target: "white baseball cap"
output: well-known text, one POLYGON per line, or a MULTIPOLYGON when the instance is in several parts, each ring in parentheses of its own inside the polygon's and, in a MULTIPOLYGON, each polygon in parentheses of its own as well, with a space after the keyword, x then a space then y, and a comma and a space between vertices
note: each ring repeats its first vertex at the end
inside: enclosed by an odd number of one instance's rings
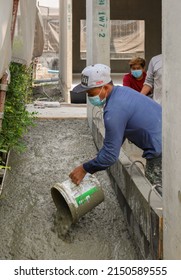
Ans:
POLYGON ((102 64, 95 64, 93 65, 87 66, 87 67, 83 69, 81 76, 81 83, 74 87, 72 91, 78 93, 85 92, 90 89, 103 86, 108 83, 111 82, 111 78, 110 74, 111 70, 109 66, 102 64))

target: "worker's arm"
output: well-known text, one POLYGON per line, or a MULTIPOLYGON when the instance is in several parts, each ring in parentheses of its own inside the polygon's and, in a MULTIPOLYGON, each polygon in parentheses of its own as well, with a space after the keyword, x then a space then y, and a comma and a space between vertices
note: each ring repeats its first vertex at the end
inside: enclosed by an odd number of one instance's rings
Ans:
POLYGON ((106 169, 115 163, 119 156, 121 146, 124 140, 124 133, 128 117, 128 115, 125 111, 121 109, 119 105, 115 104, 115 106, 106 113, 104 115, 105 133, 105 137, 104 141, 103 146, 95 158, 83 164, 83 168, 89 173, 92 174, 98 171, 104 170, 106 169))
POLYGON ((141 92, 142 94, 146 95, 150 94, 150 93, 152 89, 152 87, 146 84, 144 84, 142 89, 141 92))
POLYGON ((146 76, 145 83, 144 81, 143 87, 141 91, 142 94, 147 95, 151 92, 152 92, 152 90, 154 86, 154 67, 152 59, 151 59, 149 64, 148 69, 146 76))
POLYGON ((71 172, 69 176, 74 183, 78 185, 79 185, 82 180, 86 174, 87 172, 91 174, 94 174, 95 172, 107 169, 110 166, 115 163, 119 156, 120 149, 124 139, 124 133, 127 120, 127 114, 124 113, 124 110, 120 110, 119 106, 117 106, 117 109, 113 108, 111 113, 109 112, 108 116, 104 118, 105 126, 105 135, 104 144, 101 150, 100 150, 95 158, 77 167, 71 172))

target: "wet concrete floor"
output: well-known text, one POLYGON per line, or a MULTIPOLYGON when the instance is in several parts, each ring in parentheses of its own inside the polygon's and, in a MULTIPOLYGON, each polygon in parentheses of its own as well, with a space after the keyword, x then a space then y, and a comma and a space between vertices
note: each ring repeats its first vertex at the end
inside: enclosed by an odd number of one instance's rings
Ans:
POLYGON ((126 223, 120 208, 115 194, 111 187, 110 180, 105 170, 95 174, 104 190, 105 196, 105 200, 79 220, 77 224, 73 225, 68 234, 63 239, 59 232, 59 226, 56 221, 56 207, 52 199, 50 190, 53 185, 58 182, 62 182, 67 179, 70 172, 74 167, 87 160, 94 157, 97 151, 86 119, 80 119, 74 120, 66 119, 64 120, 38 120, 35 127, 30 128, 28 133, 24 138, 27 145, 26 151, 22 154, 12 151, 10 154, 9 166, 11 166, 11 170, 7 172, 0 201, 0 259, 34 259, 48 259, 46 260, 57 259, 63 260, 70 259, 76 260, 107 259, 138 259, 138 255, 128 232, 126 223))

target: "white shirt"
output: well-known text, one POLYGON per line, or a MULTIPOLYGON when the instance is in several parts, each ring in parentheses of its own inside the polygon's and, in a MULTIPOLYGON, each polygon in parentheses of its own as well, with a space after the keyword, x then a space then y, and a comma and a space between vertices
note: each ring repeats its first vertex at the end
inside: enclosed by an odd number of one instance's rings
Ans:
POLYGON ((149 64, 146 78, 144 83, 152 88, 153 88, 153 98, 157 103, 161 104, 162 102, 162 54, 155 56, 151 59, 149 64))

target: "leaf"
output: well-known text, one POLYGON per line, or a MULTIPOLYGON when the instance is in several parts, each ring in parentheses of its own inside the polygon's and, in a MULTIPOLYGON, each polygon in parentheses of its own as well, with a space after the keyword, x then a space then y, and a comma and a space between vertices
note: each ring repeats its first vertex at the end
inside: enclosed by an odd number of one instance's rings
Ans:
POLYGON ((7 169, 11 170, 11 167, 7 166, 4 166, 0 165, 0 169, 7 169))

